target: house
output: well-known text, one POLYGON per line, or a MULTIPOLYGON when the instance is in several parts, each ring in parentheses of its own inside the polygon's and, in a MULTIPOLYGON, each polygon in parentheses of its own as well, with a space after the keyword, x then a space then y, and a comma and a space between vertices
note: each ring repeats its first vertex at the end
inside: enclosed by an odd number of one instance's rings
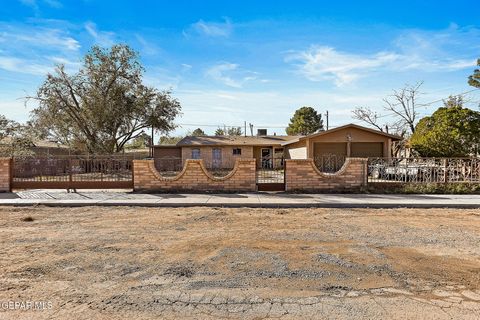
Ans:
POLYGON ((329 155, 335 155, 349 157, 391 157, 393 143, 403 139, 401 137, 358 125, 352 124, 347 124, 336 128, 301 137, 295 140, 291 140, 283 144, 287 151, 287 158, 296 159, 314 158, 329 155))
POLYGON ((284 159, 305 159, 309 158, 316 159, 333 155, 344 161, 344 157, 390 157, 393 143, 402 139, 401 137, 353 124, 347 125, 305 136, 291 136, 267 135, 266 129, 260 129, 256 136, 187 136, 174 145, 156 145, 153 152, 157 167, 161 167, 168 160, 177 159, 176 167, 181 167, 185 159, 203 159, 207 168, 233 168, 236 158, 256 158, 257 168, 266 168, 271 169, 283 166, 284 159))
POLYGON ((179 141, 176 145, 158 145, 154 146, 154 158, 158 167, 164 165, 168 166, 167 161, 174 159, 181 159, 183 163, 187 159, 203 159, 207 168, 233 168, 237 158, 253 158, 257 159, 257 166, 260 167, 270 168, 282 166, 285 152, 284 143, 301 138, 298 136, 290 136, 264 135, 260 131, 257 136, 188 136, 179 141))
MULTIPOLYGON (((57 141, 36 139, 32 141, 27 141, 25 145, 25 154, 29 154, 39 156, 57 156, 68 155, 72 153, 68 146, 63 145, 57 141)), ((17 141, 11 137, 4 137, 0 143, 0 147, 3 147, 9 149, 17 143, 17 141)))

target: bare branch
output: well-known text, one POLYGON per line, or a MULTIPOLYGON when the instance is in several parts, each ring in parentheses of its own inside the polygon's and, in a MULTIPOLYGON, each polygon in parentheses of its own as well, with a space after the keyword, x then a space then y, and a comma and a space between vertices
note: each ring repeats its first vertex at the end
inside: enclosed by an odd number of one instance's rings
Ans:
POLYGON ((384 131, 382 126, 379 124, 378 119, 378 114, 369 108, 367 107, 356 107, 354 111, 353 112, 353 118, 364 122, 376 128, 381 131, 384 131))

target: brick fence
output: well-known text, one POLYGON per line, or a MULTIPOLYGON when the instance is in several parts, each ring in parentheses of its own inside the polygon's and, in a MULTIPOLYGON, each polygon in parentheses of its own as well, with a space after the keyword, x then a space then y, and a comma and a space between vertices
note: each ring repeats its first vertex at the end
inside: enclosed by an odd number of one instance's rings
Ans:
POLYGON ((11 173, 12 159, 10 158, 0 158, 0 192, 7 192, 11 191, 11 173))
POLYGON ((321 191, 337 191, 357 189, 367 184, 367 158, 347 158, 344 164, 340 170, 334 173, 326 173, 320 172, 314 163, 313 159, 298 159, 285 161, 286 178, 286 191, 308 191, 312 192, 321 191))
MULTIPOLYGON (((214 176, 206 169, 202 160, 186 160, 182 171, 172 177, 166 177, 156 170, 153 160, 133 160, 134 191, 156 191, 173 192, 177 191, 250 192, 256 191, 256 159, 238 158, 232 171, 225 176, 221 177, 214 176)), ((314 163, 313 159, 307 159, 285 160, 285 166, 286 173, 285 178, 286 191, 331 192, 356 189, 367 184, 367 158, 347 158, 345 163, 337 173, 326 173, 320 172, 314 163)), ((12 158, 0 158, 0 192, 7 192, 11 191, 12 158)))
POLYGON ((173 177, 164 177, 155 169, 154 160, 134 160, 133 164, 134 186, 134 190, 139 191, 167 191, 172 192, 177 190, 184 191, 256 191, 255 164, 255 159, 237 159, 233 170, 227 175, 223 177, 215 177, 208 172, 205 167, 202 160, 196 160, 190 159, 185 161, 183 169, 179 174, 173 177))

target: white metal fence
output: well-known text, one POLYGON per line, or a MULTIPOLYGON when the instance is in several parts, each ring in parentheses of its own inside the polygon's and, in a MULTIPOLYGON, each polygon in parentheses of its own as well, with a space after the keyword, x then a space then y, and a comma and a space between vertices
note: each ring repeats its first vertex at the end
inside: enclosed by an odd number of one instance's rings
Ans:
POLYGON ((380 182, 426 183, 460 183, 465 182, 476 183, 480 183, 480 158, 368 158, 368 181, 373 183, 380 182))

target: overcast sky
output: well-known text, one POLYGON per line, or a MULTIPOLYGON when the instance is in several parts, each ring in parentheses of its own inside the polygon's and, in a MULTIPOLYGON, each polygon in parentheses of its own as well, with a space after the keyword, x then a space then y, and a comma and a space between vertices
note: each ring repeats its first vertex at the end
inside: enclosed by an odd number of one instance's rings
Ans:
MULTIPOLYGON (((160 89, 171 88, 183 106, 183 115, 177 122, 183 125, 175 132, 180 134, 200 126, 208 133, 213 133, 216 126, 231 125, 243 126, 244 120, 258 127, 269 127, 269 133, 284 134, 284 128, 295 109, 304 105, 312 106, 322 113, 329 109, 331 126, 354 122, 350 111, 357 106, 368 106, 382 111, 382 98, 406 84, 424 81, 422 102, 426 103, 471 90, 466 79, 471 74, 480 55, 480 24, 477 1, 365 1, 364 5, 357 1, 176 1, 11 0, 2 2, 0 9, 0 113, 19 121, 27 121, 32 105, 25 107, 20 97, 33 93, 56 63, 63 63, 71 73, 78 69, 82 57, 92 45, 110 46, 115 43, 127 43, 137 50, 146 69, 145 82, 160 89)), ((480 99, 478 91, 466 95, 469 107, 477 109, 480 99)), ((422 115, 429 114, 442 103, 434 103, 421 108, 422 115)))

